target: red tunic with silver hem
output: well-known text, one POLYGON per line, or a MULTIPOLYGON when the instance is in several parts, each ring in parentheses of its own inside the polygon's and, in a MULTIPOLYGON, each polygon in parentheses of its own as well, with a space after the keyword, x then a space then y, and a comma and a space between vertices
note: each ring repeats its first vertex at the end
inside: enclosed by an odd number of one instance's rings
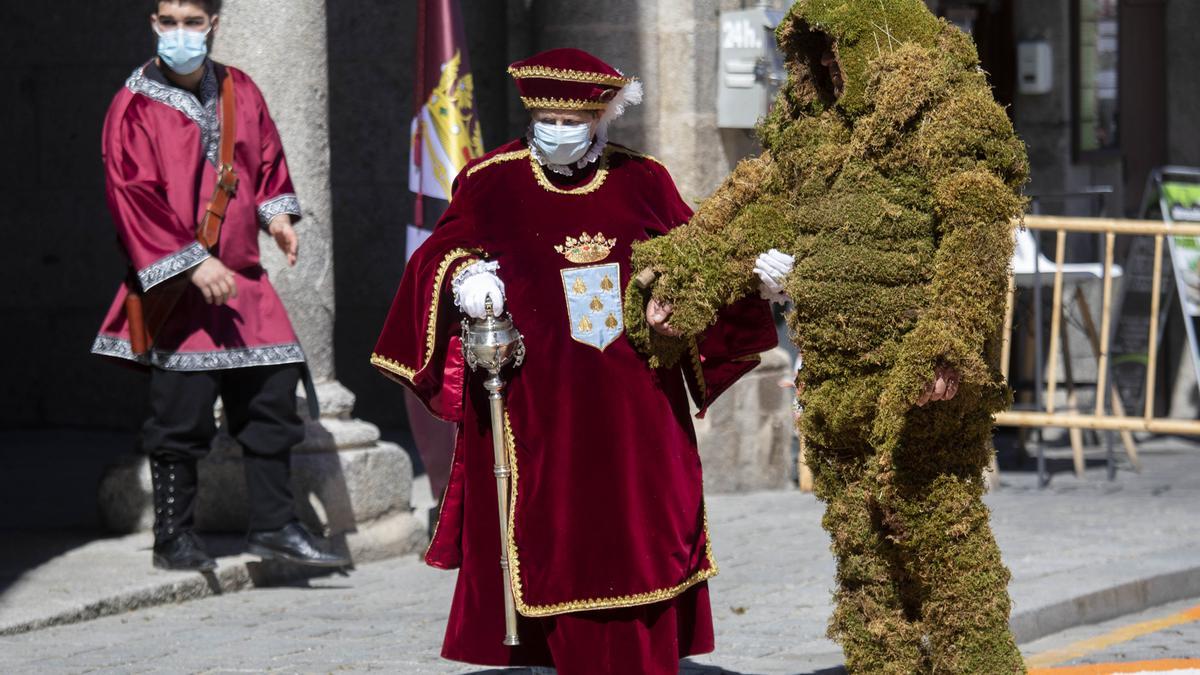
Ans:
POLYGON ((461 568, 443 648, 446 658, 488 665, 557 665, 564 672, 677 672, 680 657, 712 650, 712 628, 705 581, 717 573, 708 537, 699 460, 688 401, 689 388, 702 412, 721 392, 758 362, 752 356, 774 346, 777 337, 768 304, 751 297, 725 310, 720 321, 699 340, 686 366, 653 370, 623 335, 622 293, 630 277, 630 245, 683 224, 691 215, 666 170, 656 160, 610 144, 597 162, 570 179, 549 175, 532 158, 523 141, 514 141, 469 164, 459 175, 450 208, 409 264, 371 361, 379 370, 415 391, 435 415, 460 423, 451 475, 426 563, 439 568, 461 568), (491 426, 482 374, 465 370, 450 284, 455 274, 479 259, 497 260, 515 325, 525 338, 526 362, 511 372, 507 392, 507 433, 513 476, 509 547, 522 646, 503 647, 503 609, 491 426))
POLYGON ((238 294, 223 306, 208 305, 198 289, 190 284, 161 331, 149 356, 138 360, 132 353, 124 308, 127 286, 120 287, 92 347, 93 353, 170 370, 208 370, 304 362, 304 355, 284 308, 259 261, 258 232, 273 216, 284 213, 298 221, 301 212, 289 175, 280 138, 260 91, 245 73, 208 60, 198 96, 170 84, 153 61, 137 69, 111 103, 105 122, 102 147, 107 181, 107 199, 122 249, 130 260, 142 289, 149 289, 196 266, 210 255, 195 239, 195 230, 214 189, 219 138, 218 83, 223 76, 233 77, 237 121, 234 163, 239 179, 237 194, 230 202, 215 255, 235 274, 238 294))

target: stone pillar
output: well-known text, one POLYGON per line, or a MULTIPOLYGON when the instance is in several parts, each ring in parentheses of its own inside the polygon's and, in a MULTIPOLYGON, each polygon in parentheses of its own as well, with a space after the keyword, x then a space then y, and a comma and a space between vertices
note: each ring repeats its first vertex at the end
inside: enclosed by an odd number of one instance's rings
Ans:
POLYGON ((262 91, 282 137, 291 174, 304 216, 297 228, 300 238, 300 261, 291 269, 272 241, 264 234, 261 240, 264 264, 283 299, 306 354, 314 379, 320 382, 334 380, 333 349, 334 289, 328 119, 328 89, 325 4, 322 0, 225 0, 214 44, 214 59, 246 71, 262 91))
MULTIPOLYGON (((425 528, 411 510, 412 467, 407 453, 396 444, 381 442, 378 427, 351 416, 355 396, 335 379, 333 351, 334 291, 330 174, 328 83, 325 2, 321 0, 225 0, 212 57, 247 72, 262 91, 281 134, 291 174, 304 215, 297 227, 301 248, 297 265, 290 269, 269 235, 260 240, 264 263, 287 308, 308 359, 321 404, 320 420, 306 420, 307 438, 292 455, 293 483, 300 516, 312 526, 325 530, 359 561, 413 552, 424 544, 425 528)), ((200 464, 200 485, 196 519, 200 530, 245 530, 246 499, 240 447, 224 433, 215 440, 212 454, 200 464)), ((148 472, 144 460, 111 470, 101 487, 101 508, 109 525, 118 530, 145 529, 151 522, 148 472)))
MULTIPOLYGON (((509 54, 514 60, 548 48, 566 46, 584 49, 645 82, 645 101, 612 124, 611 139, 653 155, 665 163, 685 200, 695 207, 720 184, 740 159, 760 152, 757 142, 745 130, 724 130, 717 127, 719 11, 743 8, 741 0, 615 0, 606 3, 534 2, 526 9, 510 8, 510 41, 518 51, 509 54)), ((795 479, 790 389, 779 388, 778 380, 791 377, 789 359, 781 349, 763 355, 763 363, 724 394, 696 426, 708 492, 730 492, 785 488, 795 479)), ((771 7, 784 8, 789 2, 772 0, 771 7)))

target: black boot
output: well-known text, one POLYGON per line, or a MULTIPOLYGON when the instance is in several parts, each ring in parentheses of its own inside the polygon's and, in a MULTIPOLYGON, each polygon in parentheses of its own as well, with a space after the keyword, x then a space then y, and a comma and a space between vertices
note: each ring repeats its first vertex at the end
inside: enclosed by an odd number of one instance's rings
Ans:
POLYGON ((328 552, 328 541, 311 533, 299 522, 294 520, 277 530, 251 532, 248 536, 248 549, 251 554, 267 559, 282 560, 303 565, 322 567, 344 567, 352 564, 348 557, 328 552))
POLYGON ((153 551, 153 563, 156 568, 167 570, 208 572, 216 569, 217 563, 205 550, 202 542, 194 532, 189 530, 163 542, 156 541, 153 551))
POLYGON ((182 461, 168 461, 151 458, 151 475, 154 494, 155 513, 153 563, 156 568, 171 570, 196 571, 210 571, 216 568, 216 563, 205 550, 203 544, 192 530, 196 485, 196 464, 194 460, 182 461))

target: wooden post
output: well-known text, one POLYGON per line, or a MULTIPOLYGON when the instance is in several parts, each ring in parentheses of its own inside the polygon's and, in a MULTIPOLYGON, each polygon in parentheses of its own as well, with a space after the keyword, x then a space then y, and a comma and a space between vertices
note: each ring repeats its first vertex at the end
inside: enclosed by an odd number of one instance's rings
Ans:
POLYGON ((1056 393, 1058 377, 1058 345, 1060 341, 1062 310, 1063 268, 1065 253, 1066 232, 1060 229, 1057 234, 1056 243, 1054 280, 1052 303, 1052 314, 1051 333, 1049 341, 1050 353, 1045 375, 1047 384, 1046 397, 1046 412, 1053 414, 1056 409, 1056 393))
POLYGON ((1105 235, 1105 248, 1104 277, 1099 344, 1099 358, 1096 391, 1096 416, 1104 415, 1105 394, 1108 383, 1109 351, 1111 331, 1112 309, 1112 289, 1113 283, 1112 272, 1114 253, 1115 234, 1110 231, 1105 235))
MULTIPOLYGON (((1100 358, 1100 340, 1090 312, 1090 307, 1081 289, 1076 288, 1076 301, 1081 310, 1081 320, 1086 334, 1092 347, 1094 355, 1100 358)), ((1134 468, 1140 471, 1140 458, 1135 440, 1130 430, 1121 430, 1121 437, 1123 446, 1134 468)), ((1115 384, 1112 388, 1112 404, 1114 413, 1119 416, 1125 416, 1125 409, 1115 384)), ((1102 410, 1099 414, 1103 414, 1102 410)))
POLYGON ((1163 256, 1163 247, 1164 239, 1163 235, 1156 235, 1153 268, 1153 273, 1148 350, 1147 368, 1145 390, 1145 403, 1144 416, 1148 419, 1152 418, 1154 413, 1158 343, 1161 282, 1161 272, 1163 256))
POLYGON ((1010 363, 1012 347, 1012 332, 1014 320, 1016 287, 1014 274, 1010 271, 1008 282, 1008 288, 1006 304, 1004 327, 1002 337, 1001 360, 1000 367, 1003 378, 1008 381, 1010 372, 1010 363))

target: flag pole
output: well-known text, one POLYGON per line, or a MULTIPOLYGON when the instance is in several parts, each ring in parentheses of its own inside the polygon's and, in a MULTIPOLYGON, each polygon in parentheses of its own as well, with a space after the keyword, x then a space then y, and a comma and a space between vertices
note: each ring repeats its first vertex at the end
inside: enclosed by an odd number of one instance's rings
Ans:
POLYGON ((423 194, 424 188, 422 114, 425 102, 425 71, 427 19, 427 0, 418 0, 417 17, 417 55, 416 59, 414 131, 412 152, 414 166, 418 175, 418 186, 414 203, 413 226, 424 229, 424 213, 423 194))

